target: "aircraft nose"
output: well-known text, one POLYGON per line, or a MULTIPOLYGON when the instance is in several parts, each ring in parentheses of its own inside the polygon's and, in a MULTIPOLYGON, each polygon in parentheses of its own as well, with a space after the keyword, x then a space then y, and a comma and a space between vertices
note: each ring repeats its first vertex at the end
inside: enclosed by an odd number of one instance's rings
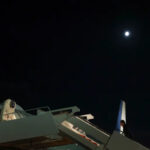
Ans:
POLYGON ((12 101, 11 99, 10 106, 11 108, 15 108, 15 101, 12 101))

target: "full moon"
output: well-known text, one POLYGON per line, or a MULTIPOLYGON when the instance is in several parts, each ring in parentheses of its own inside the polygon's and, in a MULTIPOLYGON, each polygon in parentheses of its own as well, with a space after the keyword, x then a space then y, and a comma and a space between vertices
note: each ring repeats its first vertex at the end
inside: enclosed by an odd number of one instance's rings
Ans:
POLYGON ((125 31, 124 34, 125 37, 129 37, 130 35, 130 31, 125 31))

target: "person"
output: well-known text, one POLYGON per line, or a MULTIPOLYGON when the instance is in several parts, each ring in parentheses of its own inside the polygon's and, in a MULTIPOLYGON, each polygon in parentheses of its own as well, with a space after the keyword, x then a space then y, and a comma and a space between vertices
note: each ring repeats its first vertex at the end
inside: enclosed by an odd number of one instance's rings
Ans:
POLYGON ((120 126, 124 127, 123 128, 123 134, 127 137, 132 139, 133 137, 126 124, 124 120, 121 120, 120 122, 120 126))

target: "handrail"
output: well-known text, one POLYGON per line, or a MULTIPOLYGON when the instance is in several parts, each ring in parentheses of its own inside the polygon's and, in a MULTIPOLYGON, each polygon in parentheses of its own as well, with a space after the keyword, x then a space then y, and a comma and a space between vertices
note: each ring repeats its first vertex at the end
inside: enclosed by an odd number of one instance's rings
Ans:
POLYGON ((76 112, 80 112, 80 110, 77 106, 73 106, 71 107, 63 108, 50 111, 52 112, 52 114, 56 115, 54 114, 58 114, 62 112, 67 112, 71 114, 75 114, 76 112))
POLYGON ((48 106, 42 106, 44 107, 39 107, 27 109, 24 111, 27 112, 35 110, 39 110, 45 108, 43 109, 47 108, 48 110, 49 111, 50 111, 50 107, 48 106))
MULTIPOLYGON (((8 120, 6 119, 7 121, 9 120, 13 120, 18 119, 25 117, 27 117, 37 115, 37 111, 40 110, 47 109, 46 112, 50 111, 50 108, 47 106, 43 106, 45 107, 40 107, 28 109, 24 111, 16 110, 14 111, 16 112, 10 113, 3 113, 2 116, 13 115, 15 115, 15 118, 15 119, 12 117, 13 118, 9 117, 11 118, 8 117, 8 120), (16 114, 17 115, 20 117, 21 118, 17 118, 16 119, 16 114), (35 112, 35 113, 32 112, 36 111, 35 112)), ((5 120, 5 119, 1 119, 4 120, 5 120)))

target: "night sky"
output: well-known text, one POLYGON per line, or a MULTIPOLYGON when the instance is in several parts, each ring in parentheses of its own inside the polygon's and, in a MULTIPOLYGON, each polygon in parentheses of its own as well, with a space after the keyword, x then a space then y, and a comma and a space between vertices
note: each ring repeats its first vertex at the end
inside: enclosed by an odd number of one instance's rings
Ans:
POLYGON ((88 113, 92 113, 95 117, 94 123, 105 130, 111 133, 115 127, 120 100, 122 99, 126 100, 127 106, 127 124, 134 135, 135 139, 144 145, 150 147, 150 55, 150 11, 148 3, 130 3, 124 0, 115 0, 110 2, 69 0, 65 1, 61 0, 47 2, 7 1, 1 2, 0 8, 1 12, 0 27, 1 34, 0 51, 0 99, 2 103, 7 98, 12 98, 25 109, 35 107, 48 105, 52 109, 72 106, 77 105, 81 110, 81 114, 88 113), (125 38, 122 33, 126 30, 131 30, 131 37, 125 38))

